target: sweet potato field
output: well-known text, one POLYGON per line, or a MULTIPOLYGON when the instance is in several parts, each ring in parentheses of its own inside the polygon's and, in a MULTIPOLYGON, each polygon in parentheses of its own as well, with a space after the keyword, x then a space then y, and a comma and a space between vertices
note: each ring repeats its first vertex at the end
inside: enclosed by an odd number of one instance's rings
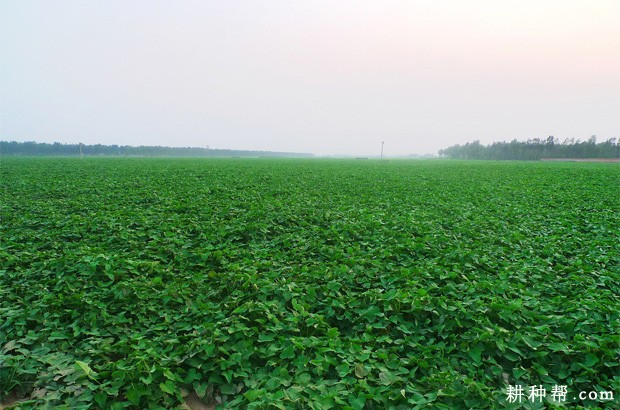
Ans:
POLYGON ((574 399, 578 391, 611 391, 620 396, 620 253, 620 167, 615 164, 577 163, 333 160, 84 158, 5 158, 0 158, 0 398, 22 408, 192 408, 189 399, 224 408, 374 409, 555 407, 548 393, 542 404, 510 403, 505 398, 508 385, 568 386, 567 405, 607 407, 616 404, 574 399))

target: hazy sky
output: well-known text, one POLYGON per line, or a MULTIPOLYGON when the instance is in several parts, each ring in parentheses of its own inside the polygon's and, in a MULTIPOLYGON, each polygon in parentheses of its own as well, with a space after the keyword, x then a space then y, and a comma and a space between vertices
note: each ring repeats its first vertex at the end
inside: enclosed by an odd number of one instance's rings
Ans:
POLYGON ((436 152, 440 148, 477 139, 486 142, 553 135, 559 138, 620 137, 620 0, 470 0, 240 1, 0 0, 0 140, 143 145, 159 145, 308 152, 323 154, 377 155, 383 139, 387 155, 436 152))

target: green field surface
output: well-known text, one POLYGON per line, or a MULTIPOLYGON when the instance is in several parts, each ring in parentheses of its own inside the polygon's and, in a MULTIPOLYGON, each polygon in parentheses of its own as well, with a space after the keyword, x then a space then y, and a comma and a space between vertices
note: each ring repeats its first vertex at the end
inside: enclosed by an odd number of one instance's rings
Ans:
POLYGON ((620 167, 616 164, 425 160, 221 159, 77 158, 4 158, 0 158, 0 399, 23 408, 174 408, 198 401, 223 408, 371 409, 556 407, 550 393, 554 385, 567 385, 566 406, 614 407, 620 397, 620 184, 620 167), (508 403, 506 391, 509 386, 543 386, 548 390, 542 404, 508 403), (579 391, 609 391, 615 394, 613 402, 574 399, 579 391))

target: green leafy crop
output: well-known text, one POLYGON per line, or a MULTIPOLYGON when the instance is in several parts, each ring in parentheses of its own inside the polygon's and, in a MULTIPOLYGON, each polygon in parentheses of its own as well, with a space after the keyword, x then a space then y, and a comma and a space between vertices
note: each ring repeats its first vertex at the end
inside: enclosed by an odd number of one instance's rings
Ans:
MULTIPOLYGON (((488 162, 224 159, 58 159, 1 158, 0 163, 0 399, 17 398, 19 408, 175 408, 195 400, 228 408, 401 409, 510 408, 505 392, 507 385, 567 385, 570 392, 602 390, 619 393, 620 194, 617 164, 488 162)), ((600 406, 605 403, 576 400, 569 394, 569 405, 600 406)))

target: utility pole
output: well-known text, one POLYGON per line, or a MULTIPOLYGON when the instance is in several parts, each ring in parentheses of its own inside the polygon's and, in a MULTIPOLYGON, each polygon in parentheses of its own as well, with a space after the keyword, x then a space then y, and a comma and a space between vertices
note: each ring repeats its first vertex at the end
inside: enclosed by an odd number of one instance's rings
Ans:
POLYGON ((382 144, 381 147, 381 159, 383 159, 383 155, 384 145, 385 141, 382 141, 381 144, 382 144))
POLYGON ((79 146, 80 150, 80 159, 83 160, 83 156, 82 145, 84 145, 80 142, 79 146))

